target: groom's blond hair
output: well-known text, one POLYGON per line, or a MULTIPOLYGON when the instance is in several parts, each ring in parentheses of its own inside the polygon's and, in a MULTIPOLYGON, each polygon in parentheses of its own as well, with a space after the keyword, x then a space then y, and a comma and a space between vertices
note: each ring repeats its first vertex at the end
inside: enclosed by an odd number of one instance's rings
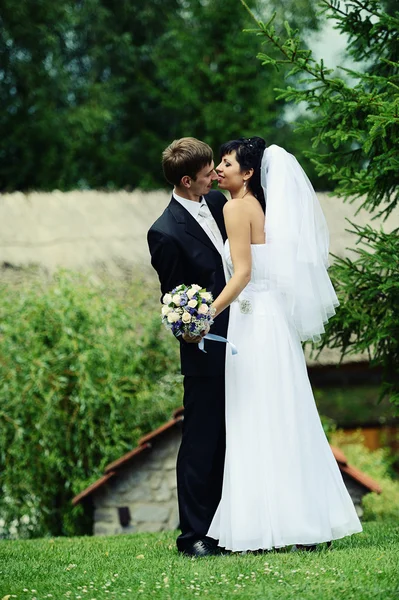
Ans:
POLYGON ((209 145, 193 137, 185 137, 174 141, 162 152, 162 165, 165 178, 171 185, 179 186, 183 176, 188 176, 195 181, 198 173, 202 169, 206 166, 211 164, 213 159, 213 152, 209 145))

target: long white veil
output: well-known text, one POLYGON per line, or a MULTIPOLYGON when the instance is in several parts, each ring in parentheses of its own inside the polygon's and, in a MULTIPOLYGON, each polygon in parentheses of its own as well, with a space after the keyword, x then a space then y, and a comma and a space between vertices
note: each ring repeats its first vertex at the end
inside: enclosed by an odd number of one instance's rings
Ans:
POLYGON ((327 225, 317 197, 311 184, 305 173, 295 158, 278 145, 272 145, 264 151, 261 166, 261 184, 266 198, 266 214, 265 223, 266 243, 269 247, 269 277, 283 293, 287 302, 287 307, 302 341, 310 340, 318 341, 324 330, 324 325, 334 313, 339 303, 327 272, 328 266, 329 235, 327 225))

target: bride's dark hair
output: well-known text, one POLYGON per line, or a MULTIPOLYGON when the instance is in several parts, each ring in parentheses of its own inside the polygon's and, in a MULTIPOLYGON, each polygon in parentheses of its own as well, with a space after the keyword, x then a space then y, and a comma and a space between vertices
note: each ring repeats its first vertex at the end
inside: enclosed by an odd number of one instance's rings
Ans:
POLYGON ((266 143, 264 139, 257 136, 249 138, 241 138, 229 141, 223 144, 220 149, 220 157, 230 154, 234 151, 236 152, 236 158, 242 171, 250 169, 254 170, 252 177, 248 180, 248 187, 260 203, 265 213, 265 198, 261 184, 260 171, 263 154, 266 147, 266 143))

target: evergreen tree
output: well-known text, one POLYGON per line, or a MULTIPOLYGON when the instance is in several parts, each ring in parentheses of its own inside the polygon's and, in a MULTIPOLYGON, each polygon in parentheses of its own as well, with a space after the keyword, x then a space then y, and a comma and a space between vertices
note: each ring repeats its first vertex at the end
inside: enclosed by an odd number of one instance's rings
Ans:
MULTIPOLYGON (((328 19, 333 19, 339 31, 348 36, 348 53, 358 65, 357 70, 341 69, 340 76, 327 68, 323 61, 316 62, 310 50, 303 47, 299 34, 287 24, 284 36, 278 33, 274 24, 274 17, 265 23, 253 16, 257 25, 255 32, 271 45, 274 53, 262 52, 259 57, 264 65, 271 65, 288 71, 288 76, 305 76, 299 84, 289 86, 279 92, 279 97, 287 101, 304 102, 318 121, 308 119, 300 128, 298 132, 312 135, 314 151, 311 156, 319 173, 328 176, 335 186, 335 194, 347 200, 361 198, 363 208, 374 214, 386 216, 398 210, 399 156, 399 50, 397 42, 399 15, 395 2, 391 0, 318 0, 328 19), (318 151, 322 143, 332 143, 332 151, 325 153, 318 151)), ((356 258, 336 259, 331 271, 341 304, 336 317, 329 322, 323 344, 342 349, 343 355, 357 352, 368 351, 372 364, 383 366, 384 376, 382 393, 390 396, 392 402, 399 408, 399 230, 388 233, 368 226, 360 227, 352 224, 352 229, 357 235, 356 258)), ((249 10, 245 0, 240 1, 249 10)))

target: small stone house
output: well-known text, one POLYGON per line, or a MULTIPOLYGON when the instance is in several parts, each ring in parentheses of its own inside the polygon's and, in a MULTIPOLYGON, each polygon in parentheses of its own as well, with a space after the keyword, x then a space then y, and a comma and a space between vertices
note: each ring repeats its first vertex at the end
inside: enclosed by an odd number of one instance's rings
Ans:
POLYGON ((178 409, 173 415, 172 419, 154 431, 140 439, 137 447, 106 467, 104 476, 92 484, 73 499, 73 504, 84 503, 86 510, 94 510, 93 519, 93 535, 110 535, 122 533, 145 532, 152 532, 177 529, 179 524, 177 503, 176 462, 181 436, 181 426, 183 418, 183 409, 178 409))
MULTIPOLYGON (((84 503, 86 510, 94 511, 93 518, 94 524, 93 535, 108 535, 138 532, 153 532, 177 529, 179 524, 177 500, 175 465, 181 436, 181 428, 183 417, 183 407, 174 412, 172 419, 140 440, 137 447, 106 467, 104 476, 77 495, 72 501, 74 505, 84 503)), ((362 515, 361 501, 364 495, 370 492, 382 493, 379 485, 368 476, 347 463, 346 456, 337 448, 331 447, 348 490, 353 500, 359 515, 362 515)))

